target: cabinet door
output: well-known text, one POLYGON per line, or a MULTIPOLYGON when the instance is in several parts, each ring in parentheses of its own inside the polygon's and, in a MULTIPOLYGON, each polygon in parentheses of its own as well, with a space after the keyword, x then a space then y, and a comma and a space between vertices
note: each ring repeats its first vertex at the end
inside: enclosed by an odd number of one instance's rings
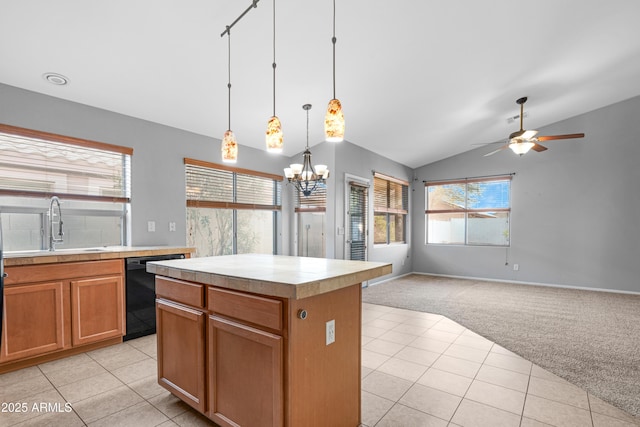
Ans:
POLYGON ((205 314, 201 311, 160 299, 156 299, 156 308, 157 340, 158 352, 158 383, 201 413, 206 413, 206 401, 205 388, 206 384, 205 371, 205 314))
POLYGON ((283 426, 283 338, 230 320, 215 316, 210 316, 208 321, 209 369, 209 417, 222 426, 283 426))
POLYGON ((71 280, 71 296, 72 308, 71 312, 72 322, 72 341, 74 346, 95 342, 124 335, 124 312, 123 281, 121 276, 111 276, 86 279, 71 280))
POLYGON ((4 291, 4 314, 2 334, 2 350, 0 354, 0 362, 4 362, 38 355, 58 350, 65 348, 65 332, 67 328, 65 324, 65 313, 67 309, 64 296, 64 282, 56 282, 6 287, 4 291))

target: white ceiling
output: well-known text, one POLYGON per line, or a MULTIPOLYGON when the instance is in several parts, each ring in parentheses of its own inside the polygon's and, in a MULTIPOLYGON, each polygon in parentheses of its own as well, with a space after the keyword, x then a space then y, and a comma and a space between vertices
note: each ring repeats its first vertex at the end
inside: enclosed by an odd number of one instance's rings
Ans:
MULTIPOLYGON (((424 1, 336 0, 336 67, 337 93, 346 115, 346 140, 413 168, 474 148, 471 144, 501 141, 518 128, 518 121, 508 124, 506 119, 519 113, 515 100, 527 95, 525 128, 537 128, 632 97, 640 95, 640 2, 636 0, 488 0, 424 1)), ((251 4, 251 0, 112 0, 103 2, 80 0, 0 0, 0 82, 37 92, 220 139, 227 127, 227 38, 219 35, 251 4), (45 82, 42 73, 57 72, 70 78, 70 84, 62 87, 45 82)), ((321 142, 324 111, 332 93, 331 68, 332 0, 276 0, 277 113, 283 124, 286 157, 304 150, 306 117, 301 105, 314 104, 310 114, 310 146, 321 142)), ((272 0, 262 0, 231 31, 231 126, 242 146, 264 149, 264 131, 272 110, 272 0)), ((562 129, 563 134, 583 131, 579 129, 562 129)))

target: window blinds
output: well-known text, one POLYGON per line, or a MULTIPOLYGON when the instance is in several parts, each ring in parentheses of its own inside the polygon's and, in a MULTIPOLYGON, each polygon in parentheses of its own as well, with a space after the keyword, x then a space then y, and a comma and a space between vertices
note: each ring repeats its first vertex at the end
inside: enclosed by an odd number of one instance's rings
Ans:
POLYGON ((374 177, 374 212, 385 213, 391 213, 408 214, 408 182, 375 172, 374 177))
POLYGON ((327 195, 326 188, 326 184, 319 184, 313 192, 308 196, 304 196, 301 191, 296 189, 295 194, 295 212, 326 212, 327 195))
POLYGON ((129 203, 131 197, 130 172, 132 149, 113 145, 4 125, 0 125, 0 194, 27 197, 50 197, 57 194, 61 198, 129 203))
POLYGON ((350 182, 349 191, 349 225, 350 257, 351 260, 366 260, 368 225, 367 221, 368 213, 368 207, 367 198, 369 187, 355 182, 350 182))
POLYGON ((187 206, 194 207, 235 209, 254 209, 281 210, 281 191, 280 176, 191 159, 185 157, 186 190, 187 206))

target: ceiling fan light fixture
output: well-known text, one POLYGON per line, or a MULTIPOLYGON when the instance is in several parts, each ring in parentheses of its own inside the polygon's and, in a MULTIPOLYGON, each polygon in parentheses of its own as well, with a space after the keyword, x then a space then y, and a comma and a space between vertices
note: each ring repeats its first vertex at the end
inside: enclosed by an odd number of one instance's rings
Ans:
POLYGON ((513 141, 509 144, 509 148, 515 153, 521 156, 527 153, 535 144, 535 143, 528 141, 519 141, 513 142, 513 141))

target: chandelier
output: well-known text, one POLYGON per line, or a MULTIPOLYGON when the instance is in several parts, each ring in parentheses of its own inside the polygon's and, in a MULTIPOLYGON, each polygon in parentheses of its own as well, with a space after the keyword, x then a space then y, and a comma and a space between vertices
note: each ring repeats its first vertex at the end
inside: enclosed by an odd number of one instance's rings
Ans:
POLYGON ((311 162, 311 153, 309 147, 309 111, 312 107, 311 104, 306 104, 301 107, 306 111, 307 117, 307 136, 306 147, 303 156, 303 164, 291 164, 288 168, 284 168, 285 177, 306 197, 310 196, 313 191, 317 188, 319 184, 324 184, 329 176, 329 171, 326 165, 318 165, 314 168, 311 162))

